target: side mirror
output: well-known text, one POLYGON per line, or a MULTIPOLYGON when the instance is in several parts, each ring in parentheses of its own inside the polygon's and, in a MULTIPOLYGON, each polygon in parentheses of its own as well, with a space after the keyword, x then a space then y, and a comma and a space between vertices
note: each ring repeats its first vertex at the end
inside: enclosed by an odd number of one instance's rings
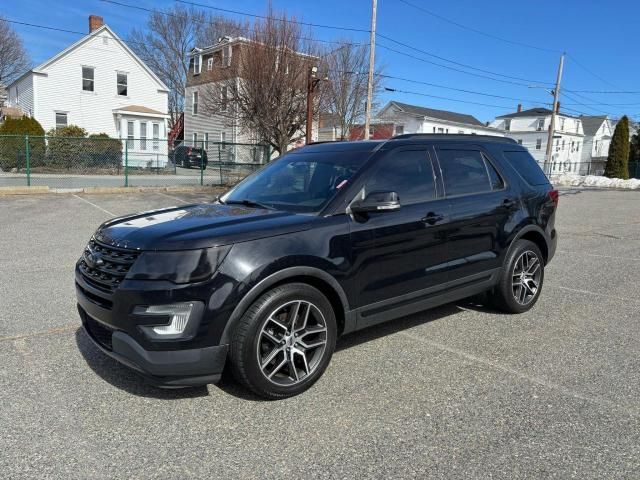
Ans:
POLYGON ((365 198, 361 200, 357 199, 351 203, 350 208, 351 213, 389 212, 400 209, 400 202, 397 193, 392 191, 374 191, 367 194, 365 198))

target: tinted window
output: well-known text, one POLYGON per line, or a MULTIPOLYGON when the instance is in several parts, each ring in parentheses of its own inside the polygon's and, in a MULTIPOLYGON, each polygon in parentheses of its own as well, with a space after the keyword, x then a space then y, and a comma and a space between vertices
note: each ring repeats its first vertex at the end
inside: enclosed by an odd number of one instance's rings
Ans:
POLYGON ((435 185, 431 163, 427 156, 426 151, 413 150, 394 152, 380 161, 374 169, 365 189, 366 193, 374 191, 394 191, 398 194, 401 205, 406 205, 430 200, 435 197, 435 185))
POLYGON ((501 190, 504 186, 504 182, 499 174, 491 162, 484 158, 487 169, 489 176, 491 185, 493 190, 501 190))
POLYGON ((549 183, 547 178, 533 157, 527 151, 506 151, 502 153, 504 157, 526 182, 531 185, 545 185, 549 183))
POLYGON ((223 201, 231 201, 253 200, 283 210, 307 213, 320 211, 340 189, 345 188, 353 174, 357 171, 368 157, 361 152, 344 152, 319 151, 317 152, 287 154, 246 179, 223 197, 223 201))
POLYGON ((438 155, 442 171, 446 195, 451 196, 478 193, 490 191, 492 189, 490 181, 482 154, 478 151, 450 150, 439 150, 438 155))

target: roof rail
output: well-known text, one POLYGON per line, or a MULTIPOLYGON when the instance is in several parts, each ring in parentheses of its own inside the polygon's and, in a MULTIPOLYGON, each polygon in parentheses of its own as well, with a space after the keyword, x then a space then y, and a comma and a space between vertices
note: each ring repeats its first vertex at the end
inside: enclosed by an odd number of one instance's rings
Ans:
POLYGON ((407 134, 403 134, 392 137, 390 140, 420 139, 431 140, 472 140, 491 141, 499 143, 517 143, 515 139, 507 137, 488 135, 462 134, 442 134, 420 133, 411 133, 407 134))

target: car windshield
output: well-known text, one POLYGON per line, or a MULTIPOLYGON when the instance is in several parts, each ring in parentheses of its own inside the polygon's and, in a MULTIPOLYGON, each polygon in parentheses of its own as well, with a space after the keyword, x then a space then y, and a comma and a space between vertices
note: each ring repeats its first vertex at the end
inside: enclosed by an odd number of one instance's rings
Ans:
POLYGON ((362 152, 344 151, 323 152, 315 151, 310 153, 300 152, 287 154, 247 178, 227 194, 220 199, 225 203, 242 203, 250 206, 254 205, 301 213, 316 213, 322 210, 341 188, 345 188, 349 180, 365 161, 368 156, 362 152))

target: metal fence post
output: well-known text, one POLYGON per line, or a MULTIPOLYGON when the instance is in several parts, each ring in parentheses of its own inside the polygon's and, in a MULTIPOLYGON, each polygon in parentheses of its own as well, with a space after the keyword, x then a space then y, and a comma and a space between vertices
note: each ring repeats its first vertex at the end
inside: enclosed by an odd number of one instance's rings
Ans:
POLYGON ((126 140, 125 143, 125 164, 124 168, 125 182, 124 186, 126 187, 130 186, 128 184, 128 140, 126 140))
POLYGON ((29 137, 27 134, 25 137, 25 148, 26 164, 27 186, 31 186, 31 181, 30 174, 31 176, 30 159, 30 154, 29 137))

